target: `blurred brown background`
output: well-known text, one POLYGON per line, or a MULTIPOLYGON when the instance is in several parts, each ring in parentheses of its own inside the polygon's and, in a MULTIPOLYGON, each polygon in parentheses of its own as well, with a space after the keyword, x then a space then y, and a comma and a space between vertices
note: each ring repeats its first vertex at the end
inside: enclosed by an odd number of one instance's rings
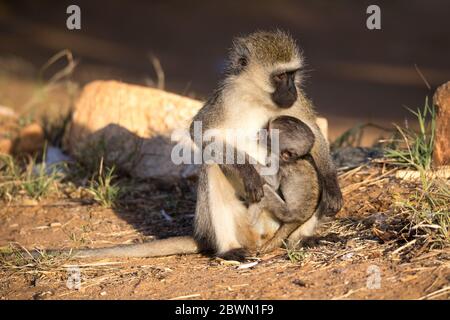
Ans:
MULTIPOLYGON (((95 79, 115 79, 146 85, 156 81, 155 71, 147 55, 152 54, 159 58, 165 73, 165 82, 167 90, 204 99, 215 86, 223 66, 225 57, 233 36, 248 33, 258 29, 282 28, 291 32, 299 41, 307 60, 308 77, 305 84, 305 89, 320 113, 329 119, 331 139, 335 138, 347 128, 369 121, 383 125, 401 121, 409 114, 402 106, 421 107, 426 95, 430 96, 436 87, 450 78, 450 1, 443 0, 337 1, 314 0, 294 1, 122 1, 49 1, 0 1, 0 48, 1 68, 11 68, 11 62, 18 58, 38 68, 60 49, 70 49, 79 63, 72 77, 82 84, 95 79), (366 7, 371 4, 378 4, 381 8, 382 30, 371 31, 366 28, 366 7), (82 30, 69 31, 66 27, 66 7, 74 3, 81 7, 82 30), (432 87, 430 91, 415 69, 416 64, 432 87)), ((8 85, 8 80, 2 79, 0 86, 8 85)), ((0 93, 0 105, 9 103, 3 101, 0 93)))

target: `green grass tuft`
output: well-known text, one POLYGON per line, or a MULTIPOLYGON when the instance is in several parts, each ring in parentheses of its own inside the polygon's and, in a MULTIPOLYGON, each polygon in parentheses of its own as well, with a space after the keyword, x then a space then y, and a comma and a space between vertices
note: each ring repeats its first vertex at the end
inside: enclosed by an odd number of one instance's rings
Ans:
POLYGON ((418 121, 419 125, 419 129, 417 132, 408 128, 403 128, 396 126, 399 134, 401 137, 401 146, 397 145, 396 148, 387 149, 385 154, 387 158, 392 159, 394 164, 406 167, 412 167, 420 171, 428 170, 431 169, 434 144, 435 127, 436 119, 436 111, 434 105, 430 106, 427 96, 423 110, 418 109, 417 112, 408 108, 409 111, 414 114, 418 121))
POLYGON ((34 199, 38 199, 45 196, 56 187, 57 183, 61 178, 56 170, 50 170, 45 164, 46 145, 43 152, 44 155, 41 163, 37 166, 36 158, 30 158, 25 168, 17 163, 17 162, 11 155, 0 155, 0 199, 8 200, 10 201, 14 198, 22 194, 25 194, 34 199))
POLYGON ((436 122, 436 110, 434 106, 429 104, 427 97, 423 108, 416 111, 408 109, 417 118, 419 126, 419 130, 415 131, 408 128, 403 128, 396 126, 401 139, 402 146, 396 145, 392 148, 386 150, 386 157, 392 160, 392 164, 415 169, 420 172, 420 180, 415 190, 411 193, 407 199, 402 199, 396 203, 396 208, 408 216, 408 220, 411 221, 409 228, 410 234, 420 238, 426 238, 433 247, 437 245, 441 247, 450 244, 450 236, 449 232, 450 224, 450 186, 448 181, 427 177, 426 172, 432 168, 432 164, 436 122))
POLYGON ((308 255, 307 250, 299 245, 292 246, 284 242, 284 244, 288 258, 292 263, 299 263, 306 259, 308 255))
POLYGON ((114 174, 114 167, 104 169, 103 164, 103 157, 100 163, 98 174, 94 176, 91 180, 89 185, 88 190, 93 196, 95 201, 99 203, 102 207, 111 208, 116 206, 116 200, 121 196, 122 191, 120 187, 117 183, 113 183, 113 181, 116 177, 114 174))
POLYGON ((422 183, 405 201, 403 199, 396 203, 396 207, 402 212, 408 215, 408 218, 411 222, 409 226, 409 233, 414 236, 428 240, 432 247, 437 247, 441 248, 450 245, 450 185, 445 180, 427 180, 426 183, 422 183))

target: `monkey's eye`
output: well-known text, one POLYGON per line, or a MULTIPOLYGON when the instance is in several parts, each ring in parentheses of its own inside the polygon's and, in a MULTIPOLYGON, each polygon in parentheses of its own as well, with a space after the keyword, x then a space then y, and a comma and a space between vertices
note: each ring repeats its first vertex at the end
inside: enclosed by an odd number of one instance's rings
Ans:
POLYGON ((284 150, 281 152, 281 156, 282 160, 287 161, 289 161, 293 156, 293 155, 290 151, 286 150, 284 150))
POLYGON ((276 82, 284 82, 282 81, 286 80, 287 74, 285 73, 280 73, 282 74, 277 74, 273 76, 273 80, 276 82))
POLYGON ((240 58, 239 58, 238 62, 241 67, 243 67, 247 66, 248 62, 247 58, 246 57, 242 57, 240 58))

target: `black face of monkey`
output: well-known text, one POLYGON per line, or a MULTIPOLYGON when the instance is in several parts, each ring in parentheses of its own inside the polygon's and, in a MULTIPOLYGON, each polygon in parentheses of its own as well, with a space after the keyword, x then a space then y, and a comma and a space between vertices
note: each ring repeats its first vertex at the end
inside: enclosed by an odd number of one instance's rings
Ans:
POLYGON ((295 83, 295 78, 297 70, 294 70, 281 73, 273 74, 271 78, 272 78, 272 83, 275 89, 271 96, 272 100, 278 107, 283 108, 290 108, 294 104, 298 97, 296 88, 295 83))

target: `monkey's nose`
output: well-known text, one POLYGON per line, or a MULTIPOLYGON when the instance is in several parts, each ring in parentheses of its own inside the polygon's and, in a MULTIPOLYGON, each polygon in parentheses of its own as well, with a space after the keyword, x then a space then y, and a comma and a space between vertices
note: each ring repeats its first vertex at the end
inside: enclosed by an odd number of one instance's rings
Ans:
POLYGON ((294 79, 290 77, 288 83, 288 92, 295 96, 296 99, 297 96, 297 92, 295 84, 294 79))
POLYGON ((291 95, 295 98, 297 98, 297 91, 295 87, 296 86, 292 86, 291 88, 290 86, 288 90, 291 95))

